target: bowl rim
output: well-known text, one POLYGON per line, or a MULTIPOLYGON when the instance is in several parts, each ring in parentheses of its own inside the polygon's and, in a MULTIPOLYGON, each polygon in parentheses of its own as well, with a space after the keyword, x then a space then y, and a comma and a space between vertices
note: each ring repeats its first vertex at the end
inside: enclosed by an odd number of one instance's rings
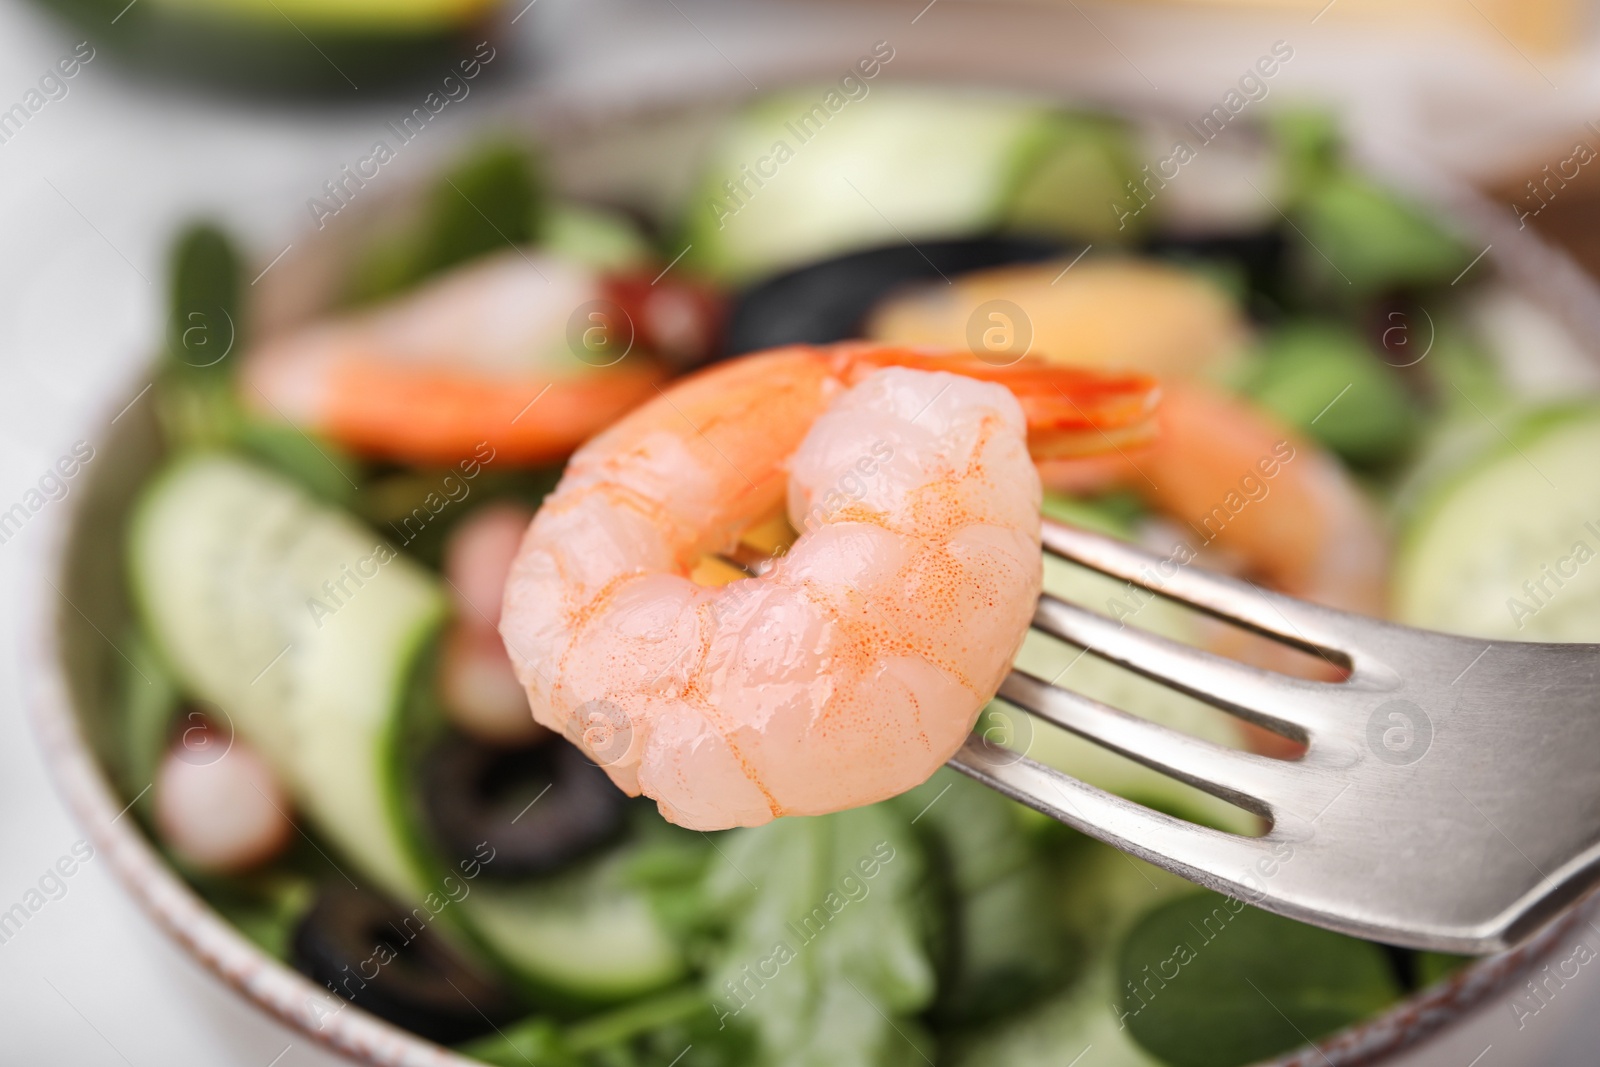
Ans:
MULTIPOLYGON (((196 962, 260 1011, 334 1053, 373 1067, 469 1067, 478 1063, 339 999, 261 949, 212 909, 163 857, 134 820, 118 825, 137 799, 125 805, 85 734, 66 668, 63 626, 74 612, 88 619, 61 589, 70 582, 73 541, 107 475, 103 469, 40 521, 41 530, 26 551, 21 617, 29 626, 22 667, 23 703, 53 781, 88 837, 141 909, 196 962)), ((1415 1047, 1457 1022, 1545 962, 1572 931, 1600 910, 1600 898, 1574 903, 1520 946, 1473 962, 1444 981, 1414 993, 1379 1014, 1268 1062, 1273 1067, 1357 1067, 1415 1047)), ((1600 322, 1600 289, 1567 255, 1530 231, 1517 231, 1471 189, 1422 169, 1367 158, 1362 161, 1375 176, 1440 202, 1463 229, 1498 246, 1488 258, 1523 292, 1568 325, 1600 322), (1552 302, 1526 290, 1530 277, 1550 278, 1559 280, 1552 302)), ((640 101, 513 98, 474 124, 476 129, 493 128, 495 120, 548 146, 571 135, 683 113, 696 106, 735 104, 750 94, 741 87, 701 86, 640 101)), ((1010 91, 1146 117, 1161 117, 1144 102, 1117 102, 1074 91, 1005 83, 1003 76, 938 78, 921 71, 899 83, 1010 91)), ((106 416, 149 375, 139 360, 100 410, 106 416)), ((810 84, 821 68, 782 71, 768 92, 810 84)), ((452 153, 439 154, 401 184, 412 188, 427 180, 452 153)))

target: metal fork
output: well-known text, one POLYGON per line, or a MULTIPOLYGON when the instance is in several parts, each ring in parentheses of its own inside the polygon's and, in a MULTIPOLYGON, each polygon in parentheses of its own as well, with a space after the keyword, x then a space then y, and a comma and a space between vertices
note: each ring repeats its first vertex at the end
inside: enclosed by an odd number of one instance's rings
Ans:
POLYGON ((1350 673, 1342 682, 1318 682, 1276 674, 1174 642, 1045 594, 1038 605, 1033 627, 1308 746, 1302 759, 1281 760, 1214 745, 1013 670, 998 693, 1004 701, 1068 731, 1262 816, 1271 829, 1254 839, 1202 827, 1117 797, 973 734, 950 765, 995 789, 1108 844, 1212 889, 1289 917, 1369 939, 1417 948, 1463 953, 1488 953, 1520 942, 1600 880, 1600 645, 1538 644, 1477 640, 1423 631, 1321 607, 1188 566, 1179 567, 1134 547, 1046 519, 1042 535, 1045 551, 1335 662, 1350 673))

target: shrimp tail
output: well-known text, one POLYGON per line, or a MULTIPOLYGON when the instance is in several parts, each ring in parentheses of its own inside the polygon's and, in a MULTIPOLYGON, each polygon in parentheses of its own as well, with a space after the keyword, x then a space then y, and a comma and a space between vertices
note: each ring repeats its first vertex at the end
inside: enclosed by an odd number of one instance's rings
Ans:
POLYGON ((1005 386, 1020 403, 1027 424, 1029 452, 1038 461, 1104 453, 1112 450, 1140 445, 1153 440, 1161 392, 1155 380, 1144 374, 1100 371, 1062 365, 1027 355, 1000 362, 969 353, 865 344, 835 346, 834 357, 842 379, 854 383, 875 369, 891 366, 930 371, 944 371, 1005 386))

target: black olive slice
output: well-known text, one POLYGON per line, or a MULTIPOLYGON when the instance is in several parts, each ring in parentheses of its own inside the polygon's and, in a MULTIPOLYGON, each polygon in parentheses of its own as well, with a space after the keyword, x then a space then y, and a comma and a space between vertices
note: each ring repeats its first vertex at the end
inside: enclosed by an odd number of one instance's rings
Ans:
POLYGON ((423 762, 421 780, 424 810, 436 844, 452 867, 481 861, 482 874, 499 880, 549 874, 613 842, 624 831, 628 799, 604 773, 566 740, 551 737, 536 745, 513 749, 490 747, 453 734, 426 755, 423 762))
POLYGON ((787 344, 824 344, 856 337, 868 313, 886 295, 907 284, 952 277, 972 271, 1018 263, 1038 262, 1076 253, 1076 249, 1043 238, 986 236, 892 244, 827 259, 763 281, 738 295, 730 315, 725 351, 731 356, 787 344))
POLYGON ((512 995, 460 958, 433 926, 450 919, 422 904, 409 913, 371 889, 357 890, 343 884, 330 884, 321 890, 313 906, 293 932, 290 958, 298 971, 366 1011, 428 1039, 449 1045, 482 1035, 522 1014, 512 995))

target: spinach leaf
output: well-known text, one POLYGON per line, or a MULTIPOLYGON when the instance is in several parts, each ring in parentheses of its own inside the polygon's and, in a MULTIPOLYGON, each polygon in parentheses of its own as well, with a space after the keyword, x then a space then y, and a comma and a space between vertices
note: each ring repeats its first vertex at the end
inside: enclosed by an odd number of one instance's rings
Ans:
POLYGON ((1401 995, 1382 947, 1282 918, 1214 893, 1200 892, 1175 900, 1149 913, 1131 931, 1118 954, 1117 1013, 1139 1044, 1174 1067, 1235 1067, 1291 1049, 1378 1012, 1401 995))
POLYGON ((1077 954, 1070 983, 1021 1011, 973 1023, 963 1030, 944 1036, 939 1063, 957 1067, 1062 1067, 1091 1047, 1079 1067, 1158 1067, 1159 1062, 1134 1040, 1112 1006, 1117 999, 1116 951, 1125 933, 1155 906, 1195 891, 1190 883, 1051 822, 1041 828, 1047 850, 1043 874, 1055 888, 1054 917, 1042 912, 1037 919, 1058 925, 1069 950, 1077 954))
POLYGON ((1425 206, 1350 170, 1328 178, 1307 193, 1299 217, 1311 254, 1302 253, 1303 263, 1334 291, 1347 288, 1355 294, 1370 294, 1394 287, 1444 285, 1468 266, 1474 253, 1425 206), (1328 270, 1337 272, 1330 280, 1328 270))
POLYGON ((483 255, 528 244, 544 232, 546 211, 542 177, 527 148, 508 142, 492 142, 481 146, 442 176, 429 193, 417 224, 382 236, 361 257, 348 286, 352 303, 370 302, 392 296, 437 273, 483 255))
POLYGON ((940 979, 935 1014, 939 1028, 990 1021, 1023 1009, 1064 983, 1079 960, 1076 941, 1065 928, 1058 908, 1059 882, 1041 856, 1043 845, 1031 812, 953 770, 941 769, 932 779, 893 801, 915 824, 948 891, 932 903, 940 909, 939 937, 940 979))
POLYGON ((1474 961, 1473 957, 1460 956, 1443 953, 1422 951, 1416 954, 1414 965, 1415 988, 1424 989, 1443 981, 1474 961))
POLYGON ((1264 345, 1264 355, 1245 384, 1246 394, 1352 464, 1369 467, 1396 463, 1414 442, 1423 419, 1399 375, 1384 363, 1354 328, 1334 322, 1303 318, 1277 330, 1264 345), (1335 396, 1342 398, 1338 404, 1328 402, 1335 396))
POLYGON ((537 234, 543 220, 536 213, 541 193, 533 160, 526 148, 508 143, 493 143, 483 146, 447 173, 432 193, 420 245, 418 267, 423 274, 431 274, 514 244, 529 244, 537 234))
POLYGON ((888 1067, 934 1059, 932 1045, 910 1018, 932 1002, 935 984, 920 893, 926 865, 908 817, 886 803, 820 817, 780 819, 758 828, 736 830, 717 838, 721 862, 714 861, 704 886, 708 908, 726 921, 707 976, 708 992, 718 1004, 719 1024, 750 1030, 758 1046, 751 1067, 888 1067))

